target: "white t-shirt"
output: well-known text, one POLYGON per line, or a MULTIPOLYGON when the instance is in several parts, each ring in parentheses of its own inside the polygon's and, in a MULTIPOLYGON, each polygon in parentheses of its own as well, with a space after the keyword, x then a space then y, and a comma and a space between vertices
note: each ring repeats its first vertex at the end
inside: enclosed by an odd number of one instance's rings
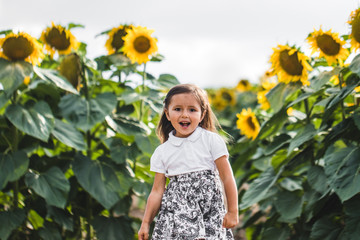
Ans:
POLYGON ((172 176, 196 171, 207 170, 216 170, 215 160, 225 155, 228 157, 229 155, 225 142, 218 134, 204 129, 198 126, 195 131, 191 135, 186 138, 181 138, 174 136, 172 131, 169 135, 169 139, 155 149, 150 161, 150 170, 159 173, 163 173, 167 176, 172 176))

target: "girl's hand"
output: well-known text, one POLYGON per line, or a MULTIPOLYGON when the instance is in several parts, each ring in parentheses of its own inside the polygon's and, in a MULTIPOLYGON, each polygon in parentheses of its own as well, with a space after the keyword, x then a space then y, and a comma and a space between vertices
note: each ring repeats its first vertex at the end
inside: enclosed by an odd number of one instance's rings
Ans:
POLYGON ((235 227, 238 223, 239 219, 238 221, 238 216, 237 212, 227 212, 225 216, 224 215, 223 223, 223 227, 226 228, 231 228, 235 227))
POLYGON ((138 240, 148 240, 149 238, 149 227, 148 225, 144 225, 142 224, 138 232, 138 240))

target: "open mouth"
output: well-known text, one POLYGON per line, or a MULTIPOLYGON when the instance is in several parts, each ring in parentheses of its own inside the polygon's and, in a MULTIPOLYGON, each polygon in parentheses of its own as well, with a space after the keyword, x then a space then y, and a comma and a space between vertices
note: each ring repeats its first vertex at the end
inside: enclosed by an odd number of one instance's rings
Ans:
POLYGON ((191 124, 188 122, 180 122, 180 125, 183 127, 187 127, 191 124))

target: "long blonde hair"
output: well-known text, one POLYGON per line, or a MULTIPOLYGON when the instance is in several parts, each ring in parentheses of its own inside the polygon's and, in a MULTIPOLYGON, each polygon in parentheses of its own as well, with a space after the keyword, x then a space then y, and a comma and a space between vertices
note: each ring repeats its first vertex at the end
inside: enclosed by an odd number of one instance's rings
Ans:
POLYGON ((165 98, 163 104, 164 104, 163 111, 159 123, 157 127, 157 134, 159 138, 162 143, 168 140, 170 132, 174 129, 171 123, 167 118, 165 112, 168 108, 170 104, 172 97, 177 94, 188 93, 192 94, 198 102, 201 108, 201 114, 204 114, 204 117, 200 124, 198 125, 207 130, 214 132, 218 132, 216 128, 221 128, 221 127, 214 113, 213 112, 209 103, 206 91, 193 84, 180 84, 171 88, 167 94, 165 98))

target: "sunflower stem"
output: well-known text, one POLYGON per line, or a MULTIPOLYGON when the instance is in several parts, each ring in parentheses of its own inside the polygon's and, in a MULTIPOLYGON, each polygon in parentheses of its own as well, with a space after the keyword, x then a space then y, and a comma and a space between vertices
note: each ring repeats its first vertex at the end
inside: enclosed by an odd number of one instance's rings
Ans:
MULTIPOLYGON (((346 119, 345 115, 344 102, 343 100, 340 101, 341 107, 342 119, 344 120, 346 119)), ((343 81, 343 77, 341 72, 340 71, 338 76, 339 78, 339 87, 341 91, 342 89, 343 81)))
MULTIPOLYGON (((16 126, 12 125, 12 129, 11 127, 13 137, 11 145, 12 151, 14 153, 19 150, 18 149, 19 137, 19 132, 16 126)), ((19 183, 17 179, 14 183, 13 181, 13 206, 15 209, 18 208, 18 199, 19 187, 19 183)), ((17 91, 15 91, 12 97, 13 97, 13 101, 12 99, 13 104, 17 102, 17 91)))
POLYGON ((306 121, 308 124, 312 121, 310 121, 310 116, 311 114, 309 108, 309 104, 308 99, 305 99, 304 102, 306 114, 306 121))
MULTIPOLYGON (((146 63, 144 63, 144 68, 142 74, 142 87, 141 92, 143 93, 145 92, 145 88, 146 72, 146 63)), ((144 103, 142 99, 140 102, 140 108, 139 119, 141 122, 143 115, 143 107, 144 103)))

